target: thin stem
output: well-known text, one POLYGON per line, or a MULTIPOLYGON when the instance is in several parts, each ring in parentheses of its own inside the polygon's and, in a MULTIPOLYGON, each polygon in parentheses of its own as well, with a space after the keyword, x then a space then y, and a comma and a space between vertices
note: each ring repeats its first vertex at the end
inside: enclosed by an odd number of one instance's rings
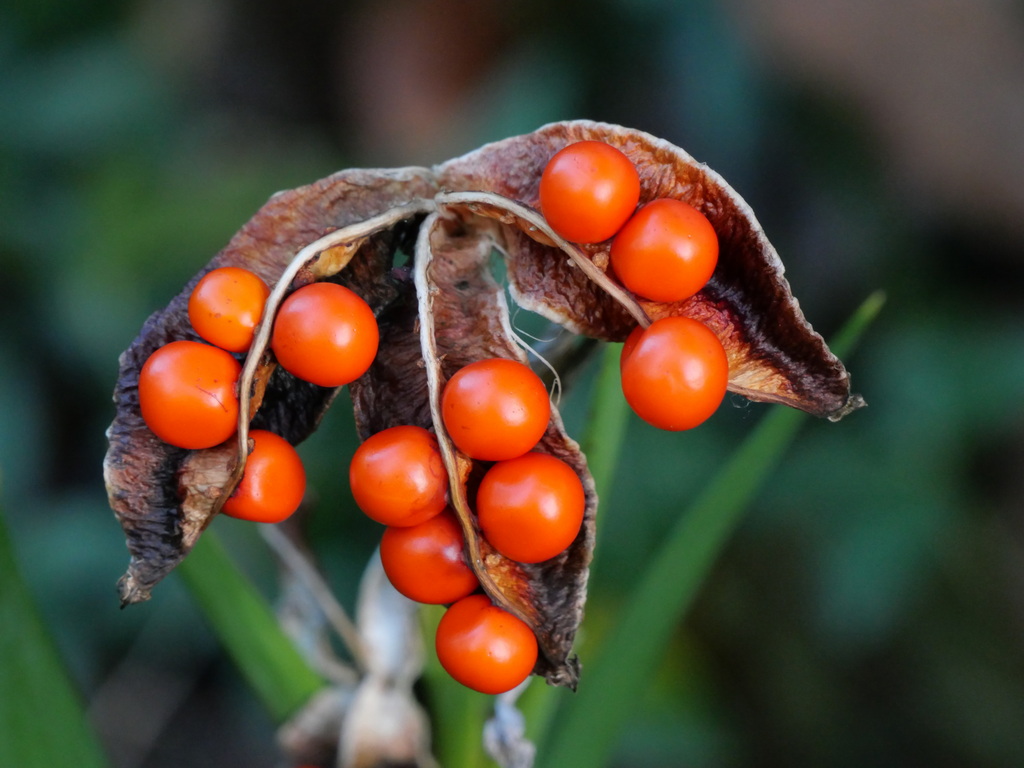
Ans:
POLYGON ((345 645, 357 669, 361 672, 365 672, 367 668, 366 656, 361 635, 357 627, 335 596, 321 574, 303 553, 276 525, 260 526, 263 537, 281 561, 299 580, 312 597, 323 613, 328 622, 345 645))
POLYGON ((602 351, 601 361, 589 414, 588 427, 583 439, 583 447, 591 471, 594 476, 599 501, 603 499, 606 503, 615 479, 615 472, 622 449, 630 411, 621 390, 620 361, 622 344, 607 344, 602 351))

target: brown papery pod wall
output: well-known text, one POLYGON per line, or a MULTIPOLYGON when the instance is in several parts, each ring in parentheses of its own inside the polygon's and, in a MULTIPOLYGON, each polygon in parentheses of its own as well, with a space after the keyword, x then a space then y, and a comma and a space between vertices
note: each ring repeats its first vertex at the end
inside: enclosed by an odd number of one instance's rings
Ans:
POLYGON ((864 404, 850 389, 849 374, 805 320, 783 274, 782 264, 747 205, 716 173, 662 139, 617 126, 579 121, 548 125, 532 133, 491 144, 433 168, 343 171, 307 186, 275 195, 164 309, 153 314, 121 359, 104 471, 111 505, 125 532, 132 560, 118 587, 123 605, 147 600, 153 587, 186 556, 240 477, 245 462, 249 427, 271 429, 296 444, 312 433, 338 392, 302 382, 276 366, 267 346, 274 310, 291 290, 310 282, 330 279, 354 289, 373 307, 381 330, 381 347, 370 371, 349 386, 360 438, 398 424, 416 424, 437 433, 451 484, 451 501, 466 535, 468 557, 489 597, 527 622, 537 635, 542 653, 535 671, 555 684, 576 686, 579 667, 570 652, 583 612, 597 505, 594 485, 579 447, 565 432, 556 408, 539 448, 571 464, 585 484, 586 514, 579 536, 564 553, 544 563, 523 566, 496 553, 479 534, 471 504, 473 490, 486 466, 458 452, 445 434, 438 405, 444 382, 460 367, 479 358, 502 357, 530 362, 511 329, 505 294, 489 270, 494 249, 504 255, 511 296, 516 303, 576 333, 601 340, 622 341, 634 327, 670 315, 690 316, 708 325, 723 342, 729 361, 729 389, 754 400, 776 402, 835 420, 864 404), (712 281, 692 299, 669 304, 636 299, 607 273, 608 244, 578 245, 561 240, 538 212, 538 184, 544 165, 562 146, 585 139, 601 140, 621 149, 636 164, 641 180, 641 203, 665 196, 686 201, 706 214, 720 238, 719 263, 712 281), (187 298, 196 281, 210 269, 229 265, 249 268, 273 286, 266 316, 247 358, 240 384, 243 403, 238 436, 213 449, 191 452, 162 443, 145 426, 138 411, 139 369, 154 349, 175 339, 197 339, 187 320, 187 298), (395 267, 398 251, 412 255, 412 265, 395 267))

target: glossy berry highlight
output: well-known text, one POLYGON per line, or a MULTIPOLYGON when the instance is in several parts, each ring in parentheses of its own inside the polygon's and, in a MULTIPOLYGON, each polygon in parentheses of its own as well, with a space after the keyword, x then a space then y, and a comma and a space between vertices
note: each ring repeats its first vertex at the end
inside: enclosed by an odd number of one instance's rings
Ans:
POLYGON ((301 287, 288 296, 281 305, 275 319, 270 346, 278 362, 289 372, 300 379, 325 387, 337 387, 353 381, 366 372, 375 357, 379 341, 379 329, 372 311, 363 299, 350 289, 335 283, 319 282, 301 287))
POLYGON ((540 210, 552 229, 567 240, 579 243, 593 243, 602 242, 613 236, 634 212, 639 201, 640 191, 639 175, 633 163, 617 148, 600 141, 582 141, 566 146, 552 157, 543 171, 539 185, 540 210))
POLYGON ((193 449, 210 448, 223 442, 236 432, 239 409, 236 386, 241 370, 239 363, 226 351, 200 342, 183 340, 169 343, 153 352, 142 367, 138 381, 139 404, 143 420, 152 432, 163 441, 180 448, 193 449))
POLYGON ((448 479, 436 438, 433 434, 418 426, 402 425, 383 430, 371 436, 356 449, 349 467, 350 488, 357 505, 371 519, 388 526, 410 526, 419 524, 440 513, 445 507, 448 488, 448 479))
POLYGON ((550 403, 547 390, 540 378, 526 365, 518 361, 501 358, 491 358, 474 362, 458 370, 446 384, 442 394, 441 411, 446 431, 459 450, 474 459, 497 461, 517 457, 532 450, 546 431, 550 416, 550 403))
POLYGON ((640 297, 661 302, 678 302, 693 296, 709 281, 717 264, 719 249, 717 234, 708 219, 697 209, 682 201, 664 198, 648 202, 635 213, 612 240, 610 255, 612 269, 625 287, 640 297))
POLYGON ((261 523, 276 523, 285 520, 297 510, 303 499, 306 487, 306 476, 304 466, 295 448, 285 439, 272 432, 264 430, 253 430, 248 434, 253 444, 247 460, 243 476, 233 493, 224 503, 222 511, 229 516, 261 523))
POLYGON ((269 287, 258 275, 246 269, 235 267, 222 267, 209 272, 201 278, 191 293, 188 304, 189 320, 195 331, 206 341, 228 351, 240 353, 247 351, 252 343, 254 330, 261 320, 265 303, 270 293, 269 287))
POLYGON ((477 495, 477 516, 484 538, 502 555, 522 563, 536 563, 548 560, 563 552, 575 540, 584 518, 585 498, 583 486, 577 474, 569 465, 557 458, 543 453, 529 453, 523 456, 494 464, 482 478, 477 495))
POLYGON ((475 591, 479 585, 477 577, 468 564, 464 552, 465 543, 461 527, 452 510, 448 509, 416 526, 387 528, 381 538, 380 554, 385 573, 397 591, 415 601, 428 604, 450 604, 475 591))
POLYGON ((455 680, 472 689, 487 694, 503 693, 517 686, 527 678, 537 663, 538 647, 535 635, 523 621, 495 605, 485 595, 470 595, 453 604, 442 617, 436 631, 435 646, 440 664, 455 680))
POLYGON ((620 363, 622 391, 629 405, 642 419, 659 428, 674 431, 690 429, 702 423, 714 413, 724 398, 728 382, 728 360, 721 342, 709 328, 696 320, 683 317, 669 317, 655 321, 636 338, 628 339, 620 363))

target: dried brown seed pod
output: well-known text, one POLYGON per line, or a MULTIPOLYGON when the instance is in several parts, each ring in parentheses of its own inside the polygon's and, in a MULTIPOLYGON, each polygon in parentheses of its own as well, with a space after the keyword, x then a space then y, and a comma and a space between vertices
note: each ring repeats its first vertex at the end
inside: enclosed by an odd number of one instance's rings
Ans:
POLYGON ((849 374, 803 317, 784 277, 782 264, 745 202, 714 172, 664 140, 618 126, 582 121, 553 124, 482 148, 431 169, 351 170, 273 197, 166 308, 152 315, 121 360, 104 474, 112 506, 125 531, 132 560, 119 585, 123 605, 146 600, 154 586, 183 559, 242 474, 249 426, 270 429, 297 444, 312 432, 337 392, 305 383, 278 369, 266 349, 275 310, 287 293, 311 281, 333 280, 354 289, 375 310, 381 334, 380 351, 368 372, 350 386, 357 427, 363 438, 393 425, 414 424, 436 431, 451 481, 451 499, 466 535, 468 556, 488 596, 532 626, 542 648, 536 671, 555 684, 575 686, 579 668, 570 651, 583 611, 597 503, 594 484, 578 445, 566 434, 556 408, 539 448, 567 462, 582 477, 587 508, 579 536, 565 552, 549 561, 527 566, 501 557, 479 535, 469 495, 485 466, 458 452, 445 433, 438 405, 444 382, 464 364, 490 356, 527 360, 511 328, 505 294, 489 271, 494 248, 504 256, 512 300, 576 333, 600 340, 622 341, 636 325, 674 314, 694 317, 709 326, 724 344, 729 360, 729 389, 752 399, 785 404, 836 420, 864 403, 850 392, 849 374), (538 183, 546 161, 568 143, 591 138, 617 146, 636 164, 641 182, 641 203, 659 197, 682 199, 702 211, 716 228, 720 246, 718 269, 706 287, 687 301, 665 304, 635 298, 608 274, 607 244, 578 245, 561 240, 538 212, 538 183), (242 408, 238 437, 212 450, 188 452, 162 443, 149 432, 138 413, 138 372, 149 353, 171 340, 194 337, 185 312, 189 291, 206 270, 229 265, 250 268, 274 287, 240 380, 242 408), (411 266, 394 267, 397 251, 413 254, 411 266))

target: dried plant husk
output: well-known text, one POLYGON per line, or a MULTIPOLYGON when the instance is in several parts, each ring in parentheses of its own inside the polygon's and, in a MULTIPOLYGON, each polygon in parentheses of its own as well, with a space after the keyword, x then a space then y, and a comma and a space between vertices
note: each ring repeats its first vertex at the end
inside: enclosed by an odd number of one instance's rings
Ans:
MULTIPOLYGON (((118 586, 122 605, 148 600, 152 588, 181 561, 237 480, 238 464, 229 468, 231 450, 222 454, 228 481, 219 501, 209 500, 185 509, 178 478, 189 453, 158 440, 143 423, 138 402, 138 377, 144 361, 158 348, 176 339, 198 340, 186 315, 188 298, 197 281, 207 272, 221 266, 240 266, 255 272, 270 285, 276 285, 304 247, 330 233, 425 198, 429 199, 436 191, 431 171, 412 168, 382 171, 343 171, 308 186, 276 194, 186 286, 166 307, 150 316, 134 341, 121 356, 114 396, 116 415, 107 433, 109 446, 104 463, 104 476, 110 504, 125 532, 131 561, 118 586)), ((311 434, 336 392, 301 381, 263 362, 257 386, 263 390, 263 404, 253 425, 275 431, 295 444, 311 434)), ((369 275, 399 246, 398 232, 385 231, 368 239, 355 255, 352 281, 378 309, 391 299, 385 288, 386 274, 369 275)), ((260 354, 251 356, 254 361, 262 362, 260 354)), ((299 274, 299 283, 311 278, 299 274)))
POLYGON ((622 341, 634 327, 677 314, 701 320, 721 338, 730 361, 729 389, 752 399, 780 403, 836 420, 864 403, 851 392, 848 372, 805 319, 784 277, 782 263, 746 203, 714 172, 664 140, 618 126, 580 121, 548 125, 535 132, 491 144, 432 168, 346 171, 272 198, 166 308, 153 315, 121 359, 105 474, 112 507, 126 533, 132 561, 119 586, 123 604, 140 601, 185 556, 244 471, 250 426, 273 430, 297 444, 312 432, 338 391, 304 383, 277 367, 267 348, 274 311, 290 290, 317 280, 339 281, 359 293, 374 309, 382 335, 378 355, 365 375, 349 385, 357 428, 362 439, 399 423, 421 425, 437 434, 450 480, 450 500, 465 533, 467 557, 490 598, 528 623, 537 635, 541 651, 536 671, 553 683, 575 687, 579 674, 571 649, 583 612, 597 505, 594 484, 579 446, 566 434, 556 407, 538 448, 567 462, 583 481, 587 509, 579 536, 565 552, 545 563, 525 565, 501 557, 480 535, 473 508, 476 484, 488 465, 459 453, 445 434, 438 403, 445 381, 465 363, 497 356, 531 362, 511 327, 505 291, 490 272, 493 252, 503 255, 511 300, 575 333, 599 340, 622 341), (719 265, 712 280, 695 297, 679 303, 657 303, 633 297, 608 271, 608 242, 581 246, 560 239, 538 212, 538 183, 546 160, 568 143, 591 138, 617 146, 636 164, 641 180, 641 203, 664 196, 684 200, 707 214, 720 239, 719 265), (138 373, 147 356, 167 341, 194 337, 185 309, 191 288, 208 269, 229 265, 252 269, 274 287, 240 380, 241 411, 238 436, 212 450, 190 452, 161 443, 145 426, 138 411, 138 373), (394 266, 398 252, 412 257, 410 265, 394 266))
POLYGON ((579 445, 567 435, 557 409, 553 406, 549 426, 536 449, 567 462, 580 477, 585 493, 585 511, 581 530, 571 545, 559 555, 540 564, 522 564, 498 554, 481 535, 472 508, 472 494, 487 463, 474 461, 457 450, 444 430, 439 404, 444 383, 463 366, 481 359, 506 358, 528 363, 527 355, 515 339, 503 290, 490 273, 493 228, 474 221, 433 214, 424 223, 416 249, 416 284, 418 297, 421 345, 426 368, 432 414, 451 484, 450 498, 467 538, 467 555, 486 592, 498 604, 526 621, 536 632, 541 653, 536 671, 553 683, 575 687, 579 667, 570 655, 575 632, 582 618, 589 564, 593 548, 597 499, 594 483, 579 445))
POLYGON ((539 210, 539 178, 550 156, 570 143, 595 139, 615 146, 634 162, 641 180, 641 203, 664 197, 686 201, 707 216, 719 238, 719 262, 708 285, 691 299, 673 304, 635 299, 625 303, 600 288, 592 269, 583 269, 585 261, 607 276, 609 243, 569 245, 543 225, 485 203, 475 208, 479 215, 500 217, 511 287, 517 303, 583 335, 621 342, 637 322, 646 323, 665 316, 680 315, 696 318, 711 327, 724 343, 730 363, 729 389, 753 400, 781 403, 836 420, 864 403, 850 393, 849 374, 804 317, 784 275, 784 267, 749 206, 717 173, 667 141, 633 130, 586 120, 548 125, 528 135, 499 141, 443 164, 436 171, 445 190, 487 192, 518 202, 528 209, 539 210), (552 241, 568 246, 556 250, 552 241))

